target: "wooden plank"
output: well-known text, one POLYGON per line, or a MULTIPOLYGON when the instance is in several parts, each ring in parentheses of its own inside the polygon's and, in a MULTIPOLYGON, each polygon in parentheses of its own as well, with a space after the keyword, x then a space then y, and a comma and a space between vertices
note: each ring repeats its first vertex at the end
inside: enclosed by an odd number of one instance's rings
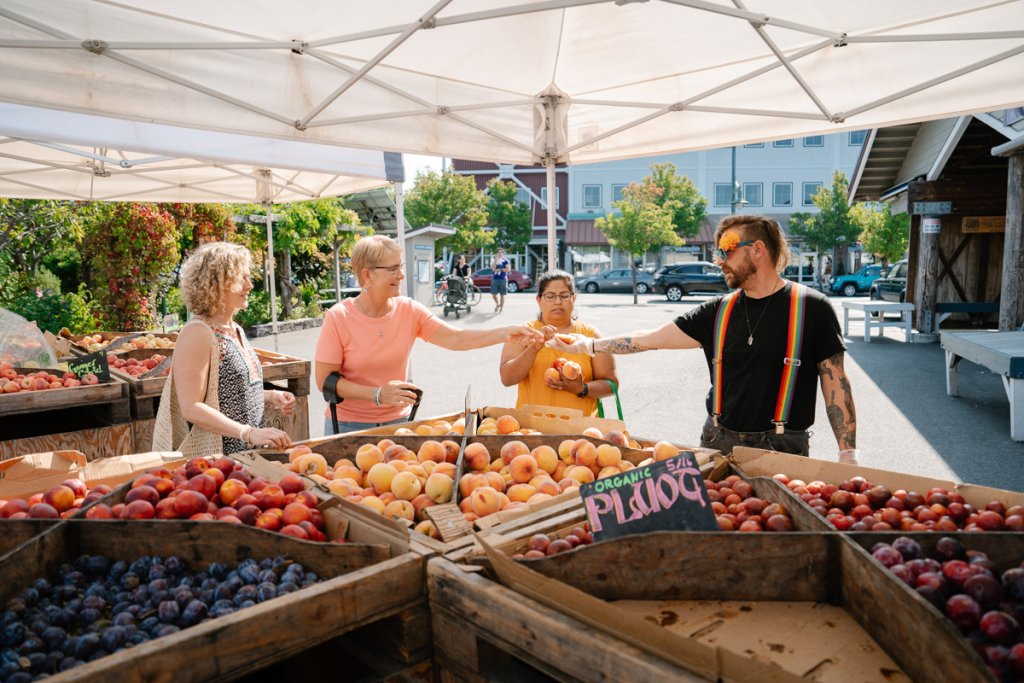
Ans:
POLYGON ((697 681, 701 679, 559 612, 476 574, 468 574, 448 560, 437 558, 427 563, 428 586, 434 623, 436 661, 440 667, 466 674, 455 680, 494 680, 498 673, 489 668, 488 657, 480 657, 481 643, 488 643, 549 676, 566 681, 697 681))
POLYGON ((1003 233, 1005 230, 1005 216, 966 216, 961 219, 961 231, 966 234, 975 233, 1003 233))
POLYGON ((1024 270, 1024 155, 1018 153, 1009 158, 1006 208, 1005 212, 1006 220, 1001 274, 1002 294, 998 330, 1003 331, 1017 330, 1024 322, 1024 284, 1020 275, 1024 270))
POLYGON ((983 366, 996 373, 1009 377, 1020 378, 1024 377, 1024 331, 1009 331, 1000 333, 980 332, 969 332, 963 333, 943 332, 940 339, 942 348, 970 361, 983 366))
MULTIPOLYGON (((120 379, 112 379, 111 381, 94 385, 71 387, 38 391, 22 391, 0 395, 0 416, 33 413, 66 408, 75 408, 113 402, 123 397, 126 387, 120 379)), ((24 369, 28 372, 39 370, 24 369)))
POLYGON ((4 555, 38 535, 48 530, 58 522, 54 520, 34 519, 0 519, 0 556, 4 555))
POLYGON ((289 415, 285 414, 275 407, 268 404, 265 406, 264 421, 266 427, 274 427, 286 432, 294 441, 306 441, 309 437, 308 396, 301 395, 296 397, 295 410, 289 415))
POLYGON ((89 460, 131 453, 140 452, 136 447, 132 423, 126 423, 117 425, 39 436, 0 441, 0 458, 4 459, 28 453, 36 453, 61 450, 77 450, 86 454, 89 460))
POLYGON ((81 553, 104 554, 113 559, 133 559, 144 554, 178 554, 191 566, 203 566, 213 560, 233 564, 248 557, 273 557, 287 554, 328 579, 310 587, 100 659, 61 674, 64 681, 117 680, 131 682, 194 680, 229 680, 391 614, 421 599, 425 592, 423 559, 410 553, 387 560, 388 548, 347 544, 314 544, 235 525, 158 522, 125 522, 119 533, 111 533, 110 521, 68 521, 7 557, 12 561, 0 565, 1 593, 5 600, 25 584, 27 566, 32 576, 45 567, 51 574, 57 566, 81 553))

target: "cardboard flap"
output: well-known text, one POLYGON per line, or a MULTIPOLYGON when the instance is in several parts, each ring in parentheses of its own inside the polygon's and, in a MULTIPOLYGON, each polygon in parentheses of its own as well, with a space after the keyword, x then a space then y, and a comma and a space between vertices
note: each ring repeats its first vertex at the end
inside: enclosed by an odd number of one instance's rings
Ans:
POLYGON ((499 417, 503 415, 510 415, 516 419, 520 426, 529 429, 535 429, 545 434, 582 434, 586 428, 595 427, 605 434, 611 431, 626 432, 626 423, 621 420, 611 420, 607 418, 584 416, 582 412, 568 408, 557 408, 550 406, 525 406, 521 409, 496 406, 489 406, 480 410, 480 417, 499 417), (575 412, 580 415, 571 415, 575 412))
POLYGON ((27 455, 0 463, 0 497, 27 497, 59 485, 68 478, 79 478, 91 488, 103 484, 115 486, 129 480, 141 472, 157 467, 166 467, 172 469, 185 462, 180 452, 151 452, 103 458, 88 462, 83 454, 77 451, 55 451, 57 452, 27 455))
POLYGON ((566 420, 584 417, 582 410, 571 408, 558 407, 535 404, 524 404, 518 409, 522 412, 535 417, 543 417, 553 419, 562 419, 566 420))
POLYGON ((710 680, 719 680, 720 672, 716 649, 695 641, 679 637, 641 617, 627 613, 587 593, 567 584, 547 577, 510 558, 476 534, 476 540, 484 549, 500 581, 510 588, 555 610, 568 615, 598 630, 609 633, 633 646, 710 680))

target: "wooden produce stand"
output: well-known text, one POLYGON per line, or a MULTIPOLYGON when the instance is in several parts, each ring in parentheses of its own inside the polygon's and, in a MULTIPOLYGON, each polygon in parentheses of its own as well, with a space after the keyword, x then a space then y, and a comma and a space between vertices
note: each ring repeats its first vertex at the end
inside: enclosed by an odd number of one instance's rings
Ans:
POLYGON ((310 389, 311 365, 310 361, 277 353, 262 349, 255 349, 262 366, 265 389, 285 389, 296 397, 295 411, 290 415, 285 415, 267 405, 265 415, 265 425, 285 431, 295 441, 309 440, 309 408, 308 404, 310 389))
POLYGON ((79 450, 91 459, 135 452, 132 430, 128 385, 113 376, 111 381, 89 386, 80 386, 0 395, 0 431, 5 437, 0 443, 0 460, 27 453, 67 450, 79 450))

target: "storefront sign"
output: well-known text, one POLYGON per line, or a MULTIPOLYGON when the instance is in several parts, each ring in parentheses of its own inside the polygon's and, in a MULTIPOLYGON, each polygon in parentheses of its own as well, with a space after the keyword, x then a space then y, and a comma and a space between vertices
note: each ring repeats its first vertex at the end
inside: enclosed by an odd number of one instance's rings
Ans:
POLYGON ((982 216, 978 217, 964 217, 962 220, 961 233, 1001 233, 1005 232, 1005 216, 982 216))
POLYGON ((86 374, 94 374, 98 378, 100 382, 109 382, 111 378, 106 353, 105 351, 98 352, 67 361, 69 371, 75 373, 79 379, 86 374))
POLYGON ((693 452, 685 451, 678 456, 581 485, 580 490, 590 527, 596 541, 632 534, 664 530, 680 530, 706 531, 719 529, 693 452))

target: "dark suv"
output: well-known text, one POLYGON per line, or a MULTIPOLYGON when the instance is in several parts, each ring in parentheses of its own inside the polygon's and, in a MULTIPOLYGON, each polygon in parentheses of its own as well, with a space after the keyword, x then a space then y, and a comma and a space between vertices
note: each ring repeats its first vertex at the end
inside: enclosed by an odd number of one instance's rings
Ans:
POLYGON ((658 293, 663 293, 671 301, 680 301, 683 296, 694 292, 727 293, 729 289, 725 281, 721 268, 711 263, 699 261, 675 264, 663 267, 655 273, 653 284, 653 290, 658 293))
POLYGON ((908 266, 908 260, 902 260, 895 263, 888 271, 886 275, 875 280, 871 285, 869 292, 870 299, 891 301, 903 303, 906 297, 908 266))

